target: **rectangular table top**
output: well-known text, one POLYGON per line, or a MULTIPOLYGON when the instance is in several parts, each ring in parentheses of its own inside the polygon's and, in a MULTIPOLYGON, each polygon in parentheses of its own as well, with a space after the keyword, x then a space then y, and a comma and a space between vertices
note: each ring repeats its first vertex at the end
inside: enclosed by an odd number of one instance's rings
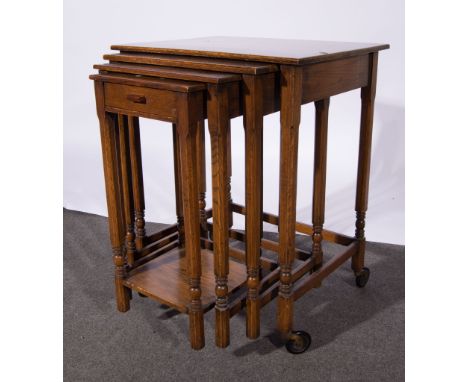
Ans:
POLYGON ((215 36, 199 38, 155 42, 112 45, 110 49, 129 52, 159 53, 206 57, 267 62, 281 64, 300 65, 333 60, 358 55, 365 54, 389 48, 387 44, 344 42, 301 40, 264 38, 232 37, 215 36))
POLYGON ((130 52, 126 53, 106 54, 102 57, 112 63, 118 62, 120 63, 139 64, 165 66, 214 71, 244 74, 256 74, 254 75, 276 72, 278 68, 277 64, 238 60, 230 60, 217 58, 199 57, 168 54, 144 53, 130 52))
POLYGON ((110 72, 124 73, 154 77, 169 78, 180 80, 211 83, 217 84, 237 81, 241 80, 241 76, 236 74, 221 73, 210 71, 203 71, 190 69, 156 66, 133 64, 112 63, 108 64, 94 65, 94 69, 110 72))

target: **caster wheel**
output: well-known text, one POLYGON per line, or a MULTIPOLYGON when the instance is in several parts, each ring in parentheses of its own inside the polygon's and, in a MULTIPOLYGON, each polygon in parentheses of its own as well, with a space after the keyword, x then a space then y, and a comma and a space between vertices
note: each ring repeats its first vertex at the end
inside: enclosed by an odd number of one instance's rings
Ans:
POLYGON ((309 347, 311 343, 311 337, 307 332, 303 331, 294 331, 289 338, 285 346, 288 352, 295 354, 300 354, 306 351, 309 347))
POLYGON ((369 279, 370 275, 370 271, 368 268, 364 267, 363 267, 362 271, 356 276, 356 286, 360 288, 364 288, 367 283, 369 279))
POLYGON ((139 296, 143 298, 147 298, 147 296, 139 292, 137 292, 139 296))

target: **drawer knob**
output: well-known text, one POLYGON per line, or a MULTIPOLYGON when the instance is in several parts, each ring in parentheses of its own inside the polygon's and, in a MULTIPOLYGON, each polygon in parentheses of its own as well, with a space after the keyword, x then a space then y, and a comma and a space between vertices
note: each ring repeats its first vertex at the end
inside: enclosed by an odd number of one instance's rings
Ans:
POLYGON ((146 97, 141 95, 132 94, 128 94, 127 97, 128 100, 131 101, 135 103, 146 104, 146 97))

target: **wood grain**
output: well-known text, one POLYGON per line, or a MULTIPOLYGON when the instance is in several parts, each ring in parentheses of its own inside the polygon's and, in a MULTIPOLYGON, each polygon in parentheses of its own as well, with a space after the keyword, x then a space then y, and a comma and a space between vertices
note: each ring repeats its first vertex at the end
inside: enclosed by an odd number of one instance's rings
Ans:
POLYGON ((210 83, 226 83, 240 80, 240 76, 235 74, 223 73, 219 73, 211 71, 206 71, 169 67, 133 64, 97 64, 93 66, 96 69, 109 72, 133 74, 155 77, 201 82, 210 83))
POLYGON ((229 345, 230 332, 228 303, 229 245, 229 232, 228 167, 228 133, 230 124, 229 111, 229 99, 227 87, 220 85, 208 85, 208 117, 211 142, 212 184, 213 200, 213 234, 215 265, 214 269, 216 277, 216 346, 225 347, 229 345))
POLYGON ((104 174, 107 200, 109 229, 115 269, 114 275, 117 309, 122 312, 128 311, 130 307, 130 294, 123 284, 123 281, 126 275, 124 254, 122 250, 124 244, 125 230, 125 222, 121 203, 122 199, 119 178, 119 171, 117 150, 118 144, 118 139, 115 116, 105 112, 104 103, 104 90, 102 82, 96 81, 95 88, 97 112, 100 124, 101 142, 103 158, 104 174))
POLYGON ((177 132, 177 125, 172 123, 173 145, 173 158, 174 170, 175 192, 176 211, 177 221, 177 227, 179 235, 179 244, 182 248, 185 242, 184 219, 183 215, 182 194, 182 187, 180 156, 180 149, 179 140, 177 132))
POLYGON ((319 101, 344 92, 367 86, 368 80, 369 55, 359 56, 304 66, 303 71, 303 86, 302 105, 314 101, 319 101))
POLYGON ((251 339, 260 336, 260 308, 278 295, 277 326, 283 339, 287 339, 293 329, 293 303, 351 257, 353 271, 359 276, 364 266, 365 240, 364 228, 368 201, 373 115, 376 85, 378 51, 389 47, 385 44, 368 44, 291 40, 215 37, 144 44, 114 45, 122 53, 104 56, 111 64, 94 65, 101 73, 89 77, 95 81, 96 104, 100 123, 111 241, 113 252, 117 309, 123 312, 128 310, 132 288, 189 315, 191 344, 194 349, 205 347, 203 313, 215 305, 216 346, 226 347, 230 340, 230 317, 242 308, 246 307, 246 333, 251 339), (324 230, 329 97, 361 87, 362 105, 356 199, 356 225, 355 238, 324 230), (161 233, 147 237, 145 228, 143 180, 138 117, 147 117, 173 122, 175 193, 178 224, 161 233), (297 167, 301 105, 315 101, 316 112, 312 225, 296 222, 297 167), (262 197, 263 116, 279 110, 281 114, 279 217, 263 212, 262 197), (232 203, 230 192, 231 161, 230 144, 230 118, 244 116, 246 154, 245 159, 246 207, 232 203), (206 210, 204 120, 208 116, 211 144, 213 210, 206 210), (323 239, 347 246, 342 253, 323 264, 323 239), (295 249, 296 231, 312 236, 312 254, 295 249), (262 220, 279 226, 279 243, 262 238, 262 220), (231 229, 233 211, 246 215, 246 233, 231 229), (261 257, 262 248, 278 252, 278 263, 261 257), (228 247, 230 238, 246 242, 245 251, 228 247), (203 234, 208 230, 213 233, 213 242, 203 234), (236 291, 240 292, 229 305, 229 299, 236 291), (292 268, 296 257, 304 261, 292 268), (206 224, 206 218, 213 216, 213 224, 206 224))
POLYGON ((170 79, 145 77, 135 77, 134 75, 118 74, 119 75, 111 74, 96 74, 88 76, 92 80, 109 83, 113 83, 134 86, 139 86, 145 88, 159 89, 177 92, 195 92, 206 89, 206 86, 202 83, 183 81, 175 81, 170 79))
POLYGON ((301 65, 311 63, 329 61, 352 56, 361 55, 389 48, 389 44, 381 44, 325 41, 261 38, 213 36, 199 38, 154 42, 112 45, 110 49, 129 52, 158 53, 240 60, 246 60, 282 64, 301 65))
POLYGON ((254 74, 256 75, 278 71, 277 65, 265 63, 231 60, 215 59, 200 57, 181 56, 164 54, 145 54, 134 52, 129 53, 111 54, 104 55, 103 58, 112 62, 136 63, 162 66, 166 66, 224 72, 244 74, 254 74))
POLYGON ((144 245, 146 239, 145 218, 145 202, 144 193, 143 170, 141 150, 141 145, 139 121, 137 117, 128 117, 128 130, 130 151, 129 149, 132 177, 132 193, 134 200, 136 234, 135 241, 137 251, 141 251, 144 245))
POLYGON ((315 126, 315 133, 314 164, 313 187, 313 196, 312 219, 313 224, 312 247, 312 255, 315 260, 314 270, 319 269, 322 265, 323 257, 322 242, 323 238, 322 234, 325 214, 326 168, 327 170, 327 147, 328 125, 328 114, 330 101, 328 98, 323 100, 315 102, 316 113, 315 126))
POLYGON ((248 338, 257 338, 260 334, 260 306, 258 298, 258 289, 260 281, 259 269, 260 265, 262 228, 261 220, 262 204, 262 184, 263 180, 262 157, 263 123, 263 91, 261 79, 257 76, 244 75, 244 118, 245 140, 245 184, 246 206, 246 246, 247 280, 248 291, 246 305, 246 330, 248 338))
POLYGON ((128 125, 128 121, 126 116, 119 114, 118 117, 118 121, 120 153, 120 161, 122 180, 122 187, 123 207, 126 229, 126 233, 125 242, 127 262, 129 266, 132 266, 134 262, 136 254, 135 233, 135 214, 133 201, 132 176, 131 168, 129 136, 128 125))
POLYGON ((202 237, 206 236, 207 229, 206 226, 207 222, 206 209, 206 176, 205 131, 205 125, 204 120, 199 120, 198 123, 196 139, 197 171, 198 187, 199 191, 198 195, 199 215, 201 234, 202 237))
POLYGON ((197 175, 197 165, 196 140, 198 124, 197 115, 203 107, 203 98, 201 93, 178 93, 177 111, 178 115, 177 132, 179 141, 182 187, 182 195, 185 235, 185 243, 188 283, 191 298, 189 306, 189 316, 191 343, 193 349, 202 349, 205 343, 204 334, 204 325, 200 286, 201 270, 200 237, 198 194, 199 190, 197 175))
POLYGON ((177 94, 176 92, 168 92, 164 90, 139 87, 110 83, 105 83, 104 87, 106 95, 106 106, 114 107, 123 110, 130 110, 155 114, 162 115, 172 116, 176 115, 174 108, 176 102, 177 94), (146 97, 145 103, 137 103, 129 99, 129 95, 146 97))
MULTIPOLYGON (((187 286, 189 281, 189 276, 187 270, 186 253, 184 248, 175 248, 163 255, 145 264, 130 272, 129 276, 125 281, 125 285, 161 303, 166 304, 183 313, 189 313, 188 307, 191 305, 191 295, 190 290, 187 286)), ((201 302, 203 311, 207 311, 215 305, 216 297, 215 290, 214 261, 214 257, 211 251, 204 249, 201 252, 201 302)), ((245 284, 245 266, 233 260, 229 261, 230 273, 230 277, 227 285, 231 293, 237 290, 245 284)))
POLYGON ((352 268, 356 274, 360 273, 364 265, 365 243, 365 218, 368 205, 369 182, 370 174, 373 120, 375 98, 378 58, 378 53, 374 53, 370 55, 368 76, 369 74, 368 86, 361 89, 361 120, 359 144, 358 170, 357 175, 356 197, 355 210, 356 211, 355 236, 359 244, 358 253, 352 257, 352 268))
POLYGON ((287 338, 292 329, 293 314, 292 281, 291 269, 295 254, 295 235, 296 213, 298 142, 302 93, 302 67, 281 66, 282 79, 281 86, 281 108, 280 175, 279 227, 279 240, 280 246, 279 259, 281 272, 278 299, 277 324, 279 333, 283 338, 287 338))
MULTIPOLYGON (((332 231, 324 229, 322 232, 323 239, 337 244, 344 245, 348 245, 352 243, 356 238, 352 237, 332 231)), ((302 222, 296 222, 295 228, 296 232, 311 236, 313 235, 313 226, 302 222)), ((269 213, 263 212, 262 217, 263 221, 269 223, 273 225, 279 225, 279 216, 269 213)), ((245 207, 236 203, 232 203, 232 210, 233 212, 245 215, 245 207)))

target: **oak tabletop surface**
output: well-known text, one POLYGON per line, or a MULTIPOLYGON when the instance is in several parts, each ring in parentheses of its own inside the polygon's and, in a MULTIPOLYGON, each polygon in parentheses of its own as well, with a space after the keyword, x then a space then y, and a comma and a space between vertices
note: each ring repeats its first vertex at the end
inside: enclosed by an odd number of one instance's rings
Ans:
POLYGON ((373 52, 389 48, 389 44, 344 42, 283 39, 215 36, 209 37, 142 43, 119 44, 110 46, 112 50, 119 50, 123 52, 133 52, 156 53, 185 55, 192 56, 211 57, 268 62, 273 63, 299 65, 332 60, 373 52))
POLYGON ((105 54, 103 58, 111 62, 132 63, 151 65, 156 65, 176 67, 216 71, 232 73, 249 74, 263 74, 272 72, 276 72, 278 68, 276 64, 237 60, 229 60, 220 58, 198 57, 184 55, 162 54, 138 52, 130 52, 128 53, 105 54))
POLYGON ((112 63, 110 64, 98 64, 93 66, 94 69, 111 72, 151 76, 190 81, 198 81, 210 83, 224 83, 238 81, 242 78, 239 75, 226 73, 219 73, 211 71, 203 71, 190 69, 156 66, 133 64, 118 64, 112 63))

